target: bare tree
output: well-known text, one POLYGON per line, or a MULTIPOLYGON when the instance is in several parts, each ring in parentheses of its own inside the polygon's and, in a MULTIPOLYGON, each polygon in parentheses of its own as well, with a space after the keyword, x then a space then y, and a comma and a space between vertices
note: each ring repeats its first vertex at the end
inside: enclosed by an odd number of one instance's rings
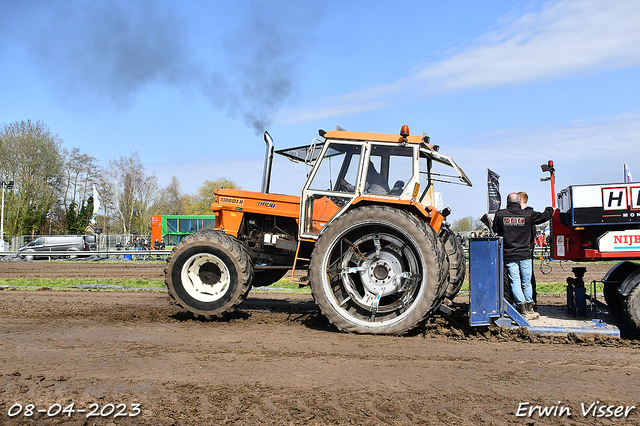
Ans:
POLYGON ((185 195, 182 191, 179 180, 174 174, 169 184, 165 188, 161 189, 156 202, 153 206, 151 210, 153 214, 170 215, 179 215, 184 214, 184 207, 185 195))
POLYGON ((118 221, 113 218, 117 218, 116 199, 116 182, 113 178, 113 174, 109 168, 98 167, 96 171, 96 190, 98 194, 98 198, 100 203, 100 210, 98 213, 98 223, 105 229, 112 226, 118 221))
POLYGON ((136 230, 144 233, 150 226, 150 214, 148 210, 157 195, 157 179, 155 175, 147 176, 145 168, 141 162, 138 152, 134 152, 128 157, 121 156, 120 159, 110 161, 110 176, 115 184, 114 206, 124 234, 129 234, 136 230))
MULTIPOLYGON (((134 217, 134 223, 133 230, 143 234, 151 233, 151 208, 158 196, 159 188, 155 174, 154 172, 151 176, 142 175, 143 179, 141 184, 138 188, 136 199, 136 213, 134 217)), ((144 168, 141 169, 144 173, 144 168)))
POLYGON ((78 148, 73 148, 71 152, 64 152, 65 158, 64 173, 65 173, 64 204, 66 205, 74 200, 77 204, 91 196, 92 187, 96 182, 96 158, 80 152, 78 148))
MULTIPOLYGON (((66 214, 69 214, 69 205, 74 202, 76 206, 82 206, 88 198, 92 196, 92 188, 96 181, 96 158, 80 152, 79 148, 73 148, 71 152, 64 151, 65 162, 64 167, 64 173, 65 177, 62 204, 66 214)), ((75 228, 75 223, 70 225, 75 228)))

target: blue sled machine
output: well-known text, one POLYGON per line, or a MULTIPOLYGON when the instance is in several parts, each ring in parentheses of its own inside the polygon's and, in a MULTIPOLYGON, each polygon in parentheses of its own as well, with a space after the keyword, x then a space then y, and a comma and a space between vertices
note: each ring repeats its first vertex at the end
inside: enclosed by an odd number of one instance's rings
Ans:
POLYGON ((525 327, 532 333, 544 335, 566 335, 572 333, 578 335, 602 335, 615 338, 620 338, 620 330, 615 326, 607 324, 600 318, 594 318, 602 312, 597 309, 584 320, 568 317, 566 307, 557 307, 539 306, 540 319, 529 322, 518 313, 517 309, 504 298, 504 286, 502 238, 496 237, 470 239, 469 267, 470 277, 470 326, 484 326, 495 324, 499 326, 512 328, 525 327))

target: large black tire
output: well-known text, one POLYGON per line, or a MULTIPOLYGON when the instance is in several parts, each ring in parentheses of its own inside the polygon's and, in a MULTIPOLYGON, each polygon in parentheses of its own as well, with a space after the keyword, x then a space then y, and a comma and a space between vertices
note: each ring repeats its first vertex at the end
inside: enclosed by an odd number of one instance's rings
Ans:
POLYGON ((439 256, 444 257, 444 250, 439 250, 436 234, 430 226, 412 214, 386 206, 367 206, 352 210, 325 227, 318 239, 311 256, 310 267, 310 284, 313 297, 321 312, 341 331, 357 333, 386 334, 401 334, 413 328, 426 319, 441 302, 446 274, 444 262, 439 256))
POLYGON ((197 318, 208 319, 215 317, 220 318, 236 309, 245 299, 250 288, 253 277, 253 265, 245 247, 236 239, 221 231, 207 230, 192 234, 182 239, 169 256, 165 268, 165 280, 169 294, 178 306, 191 313, 197 318))
POLYGON ((254 277, 252 283, 252 287, 261 287, 270 285, 278 281, 285 276, 288 271, 286 270, 274 269, 272 270, 254 270, 254 277))
POLYGON ((466 273, 466 260, 463 249, 458 239, 453 232, 447 226, 442 226, 438 237, 444 246, 449 265, 447 280, 447 286, 445 296, 448 300, 453 300, 459 292, 463 284, 466 273))
POLYGON ((622 261, 612 267, 605 275, 602 280, 604 286, 603 291, 605 301, 610 308, 614 310, 621 311, 625 310, 624 298, 618 291, 621 285, 634 274, 636 274, 640 267, 637 263, 628 261, 622 261))
POLYGON ((625 300, 625 307, 624 311, 627 319, 636 329, 636 330, 640 331, 640 284, 637 284, 631 291, 628 295, 625 300))
POLYGON ((605 282, 603 288, 603 293, 605 301, 608 307, 613 310, 620 311, 623 309, 623 301, 621 296, 618 291, 619 285, 618 283, 609 283, 605 282))
POLYGON ((437 298, 438 300, 438 306, 444 300, 447 288, 448 288, 449 260, 447 256, 445 245, 440 240, 434 229, 429 225, 427 223, 426 229, 427 233, 431 234, 430 238, 433 238, 436 244, 436 259, 438 267, 439 279, 437 298))

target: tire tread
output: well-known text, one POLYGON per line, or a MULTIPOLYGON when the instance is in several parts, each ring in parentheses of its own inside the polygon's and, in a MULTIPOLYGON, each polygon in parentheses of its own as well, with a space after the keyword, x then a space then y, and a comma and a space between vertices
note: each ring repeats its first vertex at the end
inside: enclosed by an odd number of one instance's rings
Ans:
POLYGON ((630 324, 631 324, 635 327, 637 331, 640 331, 640 284, 637 284, 631 291, 628 295, 625 300, 625 308, 624 310, 625 316, 630 324))

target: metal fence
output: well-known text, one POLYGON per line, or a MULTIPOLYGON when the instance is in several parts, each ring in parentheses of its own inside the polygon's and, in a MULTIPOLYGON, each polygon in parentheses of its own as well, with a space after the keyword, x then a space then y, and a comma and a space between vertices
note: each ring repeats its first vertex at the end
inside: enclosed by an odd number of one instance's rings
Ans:
POLYGON ((89 251, 53 251, 19 252, 19 248, 38 238, 47 235, 33 235, 15 236, 11 238, 11 244, 3 250, 0 246, 0 256, 18 257, 29 260, 38 259, 75 259, 79 260, 91 258, 96 259, 151 260, 164 260, 171 252, 171 247, 160 250, 153 250, 151 246, 152 242, 150 236, 146 235, 128 234, 121 234, 107 235, 103 234, 96 237, 96 243, 97 249, 89 251), (136 250, 133 244, 136 238, 146 238, 149 243, 148 249, 142 250, 136 250))
MULTIPOLYGON (((150 235, 130 234, 112 234, 110 235, 102 234, 97 236, 96 237, 96 241, 98 250, 115 250, 117 245, 121 244, 123 248, 129 248, 133 249, 133 244, 136 238, 147 239, 150 250, 152 243, 150 235)), ((24 235, 22 236, 15 236, 11 237, 11 241, 7 251, 17 252, 19 248, 40 237, 47 237, 50 235, 24 235)))

